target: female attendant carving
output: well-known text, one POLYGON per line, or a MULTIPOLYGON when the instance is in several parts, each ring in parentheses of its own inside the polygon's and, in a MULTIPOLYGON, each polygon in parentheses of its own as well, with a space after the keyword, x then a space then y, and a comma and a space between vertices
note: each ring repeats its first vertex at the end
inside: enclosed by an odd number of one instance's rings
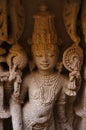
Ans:
POLYGON ((13 87, 12 85, 13 91, 13 93, 11 97, 12 97, 10 101, 10 110, 12 118, 12 120, 13 130, 22 130, 22 124, 21 109, 21 105, 17 103, 16 102, 16 101, 20 95, 20 89, 22 88, 20 88, 22 81, 22 71, 26 65, 27 63, 27 56, 23 49, 19 44, 14 44, 16 45, 13 45, 9 52, 9 55, 8 53, 6 60, 7 58, 7 63, 9 67, 9 79, 8 77, 9 82, 13 82, 13 87))
MULTIPOLYGON (((86 0, 80 1, 82 0, 67 0, 69 1, 65 1, 64 8, 64 22, 66 29, 66 30, 68 33, 70 37, 74 42, 75 43, 78 45, 78 43, 82 44, 84 55, 84 63, 85 65, 86 63, 85 64, 86 54, 86 0), (72 20, 69 20, 70 19, 72 20)), ((86 116, 85 111, 86 107, 85 102, 85 70, 86 66, 84 65, 83 66, 84 68, 83 69, 84 71, 82 75, 83 75, 83 81, 81 85, 82 85, 80 90, 78 94, 76 99, 75 106, 73 104, 73 111, 75 108, 75 112, 76 116, 75 115, 74 119, 75 120, 77 121, 74 121, 74 125, 75 128, 73 129, 81 130, 82 128, 82 130, 86 129, 86 118, 85 118, 86 116), (75 119, 75 117, 76 117, 78 118, 75 119)), ((82 52, 77 49, 79 54, 80 51, 80 53, 82 52)), ((76 91, 77 93, 77 90, 76 91)))
POLYGON ((18 43, 18 39, 19 40, 24 28, 24 12, 21 0, 4 0, 0 0, 0 130, 2 130, 4 129, 3 124, 3 119, 8 119, 6 118, 12 117, 12 121, 13 129, 18 130, 22 129, 21 126, 22 128, 21 119, 22 121, 20 110, 20 105, 15 103, 14 100, 16 98, 19 96, 20 92, 20 85, 22 81, 21 80, 22 69, 25 67, 27 60, 26 54, 23 51, 19 45, 14 45, 12 44, 14 44, 18 43), (9 47, 12 45, 13 45, 11 50, 9 52, 9 47), (12 101, 10 102, 9 100, 11 96, 15 98, 13 99, 12 97, 11 99, 12 101), (14 91, 12 95, 12 93, 13 89, 14 91), (8 108, 9 110, 4 110, 8 108), (12 85, 11 83, 12 80, 12 85), (5 46, 5 50, 4 48, 5 46), (17 112, 16 110, 17 108, 17 112), (11 45, 8 45, 9 44, 11 45), (9 108, 10 106, 10 109, 9 108))

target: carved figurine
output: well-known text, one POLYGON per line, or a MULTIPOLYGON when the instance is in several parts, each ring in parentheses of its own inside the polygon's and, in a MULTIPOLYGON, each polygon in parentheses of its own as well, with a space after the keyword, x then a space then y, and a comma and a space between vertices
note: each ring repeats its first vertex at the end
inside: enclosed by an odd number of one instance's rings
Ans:
MULTIPOLYGON (((86 60, 86 0, 80 1, 82 0, 70 0, 66 2, 68 6, 67 7, 65 3, 65 10, 68 10, 70 11, 67 13, 66 13, 67 11, 66 11, 63 13, 67 15, 64 15, 65 18, 64 19, 65 27, 66 27, 67 31, 70 36, 74 42, 75 43, 80 43, 78 39, 78 42, 76 42, 78 38, 82 41, 81 42, 83 48, 84 60, 83 64, 84 62, 83 68, 84 72, 82 74, 83 79, 82 81, 84 82, 82 82, 80 90, 78 89, 79 91, 77 97, 76 96, 75 107, 73 104, 73 110, 75 109, 74 125, 74 130, 82 130, 86 129, 86 117, 85 108, 86 110, 85 99, 86 94, 85 91, 85 78, 86 62, 85 58, 86 60), (70 28, 71 27, 71 28, 70 34, 69 31, 68 27, 69 28, 70 28), (71 24, 71 26, 70 25, 70 24, 67 25, 67 22, 68 23, 72 23, 71 24), (73 29, 73 34, 71 32, 72 32, 73 29), (78 36, 77 34, 78 34, 80 35, 78 36), (70 19, 72 20, 67 20, 70 19), (73 36, 74 33, 74 36, 73 38, 73 36), (76 32, 80 32, 78 33, 76 32), (81 37, 79 38, 77 37, 81 37), (67 26, 67 27, 66 26, 66 24, 67 26), (82 30, 79 30, 80 29, 82 30)), ((81 51, 78 50, 78 48, 76 48, 75 52, 77 52, 81 54, 81 51)), ((77 90, 76 88, 76 92, 77 94, 77 90)))
POLYGON ((20 88, 22 81, 22 77, 21 79, 22 75, 22 71, 25 67, 27 64, 27 56, 23 49, 19 44, 14 44, 16 45, 13 45, 9 52, 9 54, 8 54, 6 59, 7 61, 7 63, 9 67, 9 82, 13 81, 13 86, 14 90, 12 96, 12 98, 10 102, 10 108, 12 117, 12 121, 13 129, 16 130, 21 130, 22 128, 22 124, 21 111, 21 107, 20 105, 16 103, 17 98, 20 96, 20 89, 22 88, 20 88), (17 113, 16 111, 17 108, 17 113))
POLYGON ((68 110, 69 109, 67 112, 67 113, 69 120, 70 124, 74 126, 73 123, 74 125, 74 103, 76 99, 78 91, 79 91, 81 84, 81 79, 82 79, 80 75, 80 73, 83 61, 83 52, 81 48, 75 43, 65 51, 63 55, 63 63, 66 69, 70 71, 69 78, 70 81, 67 87, 68 87, 67 91, 64 92, 69 96, 72 96, 70 97, 69 98, 68 110))
POLYGON ((5 87, 4 89, 4 83, 8 80, 9 76, 9 72, 5 70, 4 71, 3 63, 6 63, 6 56, 5 58, 6 50, 4 48, 0 48, 0 130, 3 130, 3 120, 10 117, 10 113, 8 109, 7 111, 4 105, 4 91, 5 87))
POLYGON ((79 89, 81 83, 81 76, 80 75, 81 67, 83 63, 83 52, 81 48, 75 43, 65 51, 63 55, 63 63, 66 69, 70 71, 71 72, 69 76, 70 77, 71 77, 71 73, 76 73, 74 74, 78 73, 77 74, 75 77, 71 78, 70 79, 70 84, 68 86, 69 90, 69 92, 67 88, 66 94, 70 96, 76 96, 77 93, 79 89), (77 82, 78 85, 76 86, 76 81, 77 83, 76 79, 78 79, 80 78, 80 80, 78 80, 78 84, 77 82), (73 90, 75 91, 70 91, 73 90))
POLYGON ((0 130, 3 130, 4 128, 3 123, 3 119, 5 119, 9 117, 12 117, 12 122, 13 130, 21 130, 22 128, 21 108, 22 107, 13 100, 18 97, 20 93, 20 85, 22 81, 21 78, 22 74, 22 70, 25 66, 27 61, 27 57, 22 48, 18 45, 11 45, 17 43, 22 33, 24 26, 24 16, 22 2, 19 0, 0 0, 0 130), (10 93, 9 100, 7 100, 8 98, 7 96, 6 100, 7 104, 6 105, 10 105, 5 107, 5 97, 8 94, 6 93, 10 93), (13 93, 7 92, 12 89, 11 88, 15 91, 13 93), (9 47, 6 45, 11 44, 8 46, 12 46, 11 50, 9 52, 9 47), (5 49, 3 48, 4 46, 4 44, 6 44, 5 49), (4 110, 8 107, 9 110, 4 110), (6 66, 2 64, 5 63, 6 65, 6 66), (11 84, 11 85, 8 84, 12 83, 11 84))
POLYGON ((13 45, 9 52, 9 54, 7 56, 7 63, 9 67, 9 73, 10 73, 9 77, 9 81, 14 80, 15 80, 14 83, 14 94, 12 94, 16 97, 18 97, 20 93, 20 84, 22 81, 21 82, 22 71, 25 67, 27 63, 27 56, 23 49, 19 44, 14 44, 16 45, 13 45))
POLYGON ((27 91, 28 93, 28 100, 25 104, 22 111, 23 111, 23 130, 55 130, 57 129, 55 125, 54 117, 54 113, 53 113, 55 105, 57 105, 56 106, 58 121, 59 122, 61 127, 60 129, 63 130, 67 129, 68 130, 72 130, 72 126, 70 126, 65 115, 65 111, 66 97, 65 90, 68 84, 69 84, 69 80, 65 77, 56 71, 55 66, 57 65, 58 59, 58 51, 57 38, 55 29, 54 24, 54 19, 53 21, 54 15, 51 15, 47 10, 45 5, 42 5, 40 9, 40 13, 34 16, 35 20, 35 23, 34 30, 32 38, 32 53, 34 62, 37 68, 26 77, 23 83, 22 91, 21 92, 20 101, 24 99, 22 98, 25 98, 27 91))
POLYGON ((19 44, 14 44, 16 45, 13 45, 8 54, 6 58, 6 54, 7 52, 4 48, 0 47, 0 94, 1 92, 0 97, 0 130, 3 130, 3 119, 10 118, 8 117, 12 116, 12 120, 13 130, 20 130, 22 129, 22 125, 21 110, 21 106, 14 101, 19 97, 20 93, 20 88, 22 81, 21 77, 22 75, 22 69, 26 66, 27 62, 27 56, 23 49, 22 48, 19 44), (9 105, 10 109, 8 110, 4 110, 6 109, 4 105, 4 97, 5 89, 7 92, 5 93, 8 93, 9 90, 7 89, 9 88, 8 83, 6 87, 5 83, 11 82, 11 81, 13 82, 13 86, 10 87, 13 89, 13 93, 11 93, 11 97, 13 98, 9 99, 11 101, 8 101, 10 106, 9 105), (5 63, 9 66, 9 70, 4 70, 3 62, 4 63, 5 63), (17 112, 16 110, 17 108, 17 112), (15 123, 16 121, 16 125, 15 123))

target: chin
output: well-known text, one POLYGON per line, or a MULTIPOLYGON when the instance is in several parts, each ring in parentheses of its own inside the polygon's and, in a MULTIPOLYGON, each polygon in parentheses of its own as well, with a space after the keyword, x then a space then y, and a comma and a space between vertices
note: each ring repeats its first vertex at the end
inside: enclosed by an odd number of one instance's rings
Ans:
POLYGON ((44 68, 40 70, 45 71, 47 72, 51 70, 44 68))

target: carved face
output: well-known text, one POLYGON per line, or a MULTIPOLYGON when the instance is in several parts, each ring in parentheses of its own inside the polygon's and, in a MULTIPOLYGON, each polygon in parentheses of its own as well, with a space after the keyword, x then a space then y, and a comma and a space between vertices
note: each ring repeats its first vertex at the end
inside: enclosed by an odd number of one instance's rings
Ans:
POLYGON ((42 50, 44 51, 40 51, 40 53, 35 53, 34 55, 34 59, 35 63, 39 70, 48 72, 53 70, 56 65, 58 57, 57 53, 58 54, 56 51, 42 50))

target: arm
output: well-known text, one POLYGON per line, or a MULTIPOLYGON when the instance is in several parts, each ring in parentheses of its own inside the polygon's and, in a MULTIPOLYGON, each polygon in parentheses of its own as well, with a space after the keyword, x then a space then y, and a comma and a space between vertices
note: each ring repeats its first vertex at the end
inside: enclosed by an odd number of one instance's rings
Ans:
POLYGON ((13 95, 13 99, 17 102, 22 104, 23 102, 24 104, 24 100, 27 94, 28 90, 28 81, 29 83, 28 79, 29 80, 27 76, 23 81, 20 94, 17 98, 14 96, 13 95))
POLYGON ((68 121, 67 112, 66 110, 67 106, 67 101, 68 97, 65 93, 65 88, 68 82, 67 80, 63 80, 62 85, 64 81, 64 86, 63 86, 58 98, 57 103, 57 111, 58 121, 60 125, 61 129, 62 130, 66 130, 64 129, 69 130, 73 130, 72 126, 71 125, 68 121))
POLYGON ((69 96, 76 96, 80 88, 82 79, 79 71, 73 71, 69 73, 69 80, 67 85, 66 86, 65 90, 65 94, 69 96))

